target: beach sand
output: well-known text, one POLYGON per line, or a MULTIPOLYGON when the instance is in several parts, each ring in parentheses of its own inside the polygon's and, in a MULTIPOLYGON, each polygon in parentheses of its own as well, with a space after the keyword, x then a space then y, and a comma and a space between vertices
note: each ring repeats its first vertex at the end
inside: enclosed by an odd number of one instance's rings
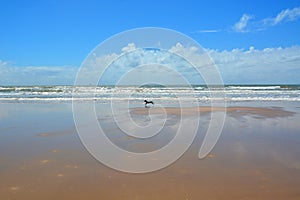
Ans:
MULTIPOLYGON (((246 103, 242 105, 234 105, 227 108, 227 115, 222 135, 211 153, 204 159, 198 159, 198 152, 208 126, 211 112, 225 112, 224 108, 197 107, 180 109, 175 107, 163 107, 171 119, 175 120, 181 115, 188 117, 196 117, 197 111, 200 111, 200 126, 193 144, 181 158, 171 165, 159 171, 143 174, 129 174, 110 169, 93 158, 82 145, 75 129, 72 114, 71 104, 35 104, 1 103, 0 109, 0 199, 28 199, 32 200, 39 199, 73 199, 177 199, 264 199, 300 199, 300 123, 300 108, 295 104, 281 103, 268 105, 246 103)), ((99 122, 117 143, 131 150, 142 151, 152 150, 162 145, 169 140, 167 132, 161 132, 162 136, 137 144, 134 138, 127 136, 122 136, 120 131, 107 114, 99 111, 107 109, 109 105, 97 105, 99 122)), ((133 106, 131 110, 132 117, 138 119, 148 115, 160 115, 162 110, 155 107, 151 109, 133 106)), ((171 122, 165 126, 171 126, 171 122)))
POLYGON ((282 109, 278 107, 267 108, 251 107, 210 107, 206 106, 208 107, 187 107, 183 108, 173 107, 155 108, 157 107, 147 109, 143 108, 138 108, 132 109, 132 113, 135 114, 147 115, 152 114, 163 114, 165 110, 165 112, 170 115, 178 115, 176 116, 185 115, 199 115, 212 112, 227 112, 227 114, 234 115, 253 115, 270 118, 271 117, 286 117, 294 115, 295 113, 291 111, 287 111, 282 109))

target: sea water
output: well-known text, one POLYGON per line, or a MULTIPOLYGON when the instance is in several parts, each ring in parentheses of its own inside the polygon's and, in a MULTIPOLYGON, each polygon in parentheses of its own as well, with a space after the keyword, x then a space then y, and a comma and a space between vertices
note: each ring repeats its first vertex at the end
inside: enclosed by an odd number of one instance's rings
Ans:
POLYGON ((113 86, 107 85, 105 86, 0 86, 0 103, 3 102, 7 103, 11 102, 14 103, 18 102, 27 103, 41 102, 50 103, 78 101, 86 102, 93 101, 99 103, 108 103, 112 100, 129 101, 133 103, 138 103, 146 99, 152 100, 158 103, 167 104, 176 102, 178 97, 179 96, 187 101, 191 101, 196 100, 201 103, 205 103, 219 97, 218 94, 223 94, 221 97, 227 102, 264 101, 287 101, 300 102, 300 85, 236 85, 214 86, 199 85, 185 86, 164 86, 158 85, 136 86, 113 86))

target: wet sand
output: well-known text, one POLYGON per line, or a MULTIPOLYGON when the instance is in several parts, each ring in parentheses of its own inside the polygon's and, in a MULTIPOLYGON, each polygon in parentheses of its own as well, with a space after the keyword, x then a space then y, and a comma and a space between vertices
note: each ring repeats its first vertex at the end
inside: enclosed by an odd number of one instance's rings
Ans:
MULTIPOLYGON (((161 170, 145 174, 129 174, 116 171, 105 166, 94 159, 83 147, 76 133, 70 104, 1 104, 0 125, 0 199, 126 199, 255 199, 300 199, 300 123, 300 108, 295 104, 280 104, 275 107, 261 105, 261 107, 250 105, 228 107, 226 121, 221 137, 212 152, 204 159, 198 159, 197 155, 209 121, 209 112, 225 112, 220 108, 212 109, 208 107, 192 108, 187 108, 183 111, 177 108, 165 108, 168 115, 176 119, 181 111, 189 117, 195 116, 195 108, 200 110, 201 123, 195 141, 186 153, 175 163, 161 170)), ((134 139, 128 136, 120 137, 112 136, 121 144, 131 149, 145 148, 147 150, 159 144, 153 142, 166 142, 159 140, 150 140, 141 144, 136 144, 134 139)), ((107 115, 99 113, 99 121, 110 134, 120 136, 120 131, 111 121, 107 115)), ((143 108, 132 108, 132 116, 138 118, 148 114, 149 109, 143 108)), ((160 109, 152 108, 150 113, 154 115, 160 114, 160 109)), ((98 111, 105 110, 106 105, 99 105, 98 111)))
POLYGON ((171 107, 166 107, 160 108, 152 107, 150 108, 135 108, 130 111, 134 114, 148 115, 151 114, 162 114, 165 112, 170 115, 178 115, 176 116, 185 115, 199 115, 208 113, 213 112, 227 112, 227 114, 236 115, 253 115, 270 118, 271 117, 286 117, 291 116, 295 114, 295 112, 289 111, 284 110, 278 107, 265 108, 257 107, 187 107, 183 108, 171 107))

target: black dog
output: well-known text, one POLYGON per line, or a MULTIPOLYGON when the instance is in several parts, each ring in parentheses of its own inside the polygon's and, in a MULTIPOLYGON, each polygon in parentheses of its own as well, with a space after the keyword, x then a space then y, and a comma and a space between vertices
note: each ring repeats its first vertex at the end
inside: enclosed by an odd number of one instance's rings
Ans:
POLYGON ((151 104, 154 105, 154 103, 155 102, 151 101, 144 100, 145 104, 145 107, 147 107, 147 104, 151 104))

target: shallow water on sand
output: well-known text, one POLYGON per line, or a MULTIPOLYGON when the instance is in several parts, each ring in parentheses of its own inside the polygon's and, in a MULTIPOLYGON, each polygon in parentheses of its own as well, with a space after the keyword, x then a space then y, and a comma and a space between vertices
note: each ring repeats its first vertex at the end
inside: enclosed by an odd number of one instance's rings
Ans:
MULTIPOLYGON (((244 112, 228 113, 222 134, 217 144, 211 153, 204 159, 198 159, 198 152, 200 147, 210 119, 209 113, 201 115, 200 124, 195 141, 186 153, 173 164, 161 170, 145 174, 129 174, 116 171, 105 166, 93 158, 85 149, 81 143, 76 131, 73 120, 71 104, 52 104, 4 103, 0 104, 0 199, 145 199, 300 199, 300 123, 300 108, 298 103, 256 103, 244 102, 243 105, 235 103, 229 106, 281 107, 273 109, 280 109, 295 112, 290 116, 268 115, 262 115, 244 112)), ((148 140, 138 141, 122 132, 109 115, 109 104, 98 104, 96 109, 99 122, 112 141, 121 147, 130 151, 143 152, 152 151, 164 145, 174 137, 174 133, 168 127, 175 126, 179 117, 173 114, 169 117, 165 127, 160 134, 148 140)), ((137 123, 146 123, 148 117, 140 114, 131 115, 137 123)))

